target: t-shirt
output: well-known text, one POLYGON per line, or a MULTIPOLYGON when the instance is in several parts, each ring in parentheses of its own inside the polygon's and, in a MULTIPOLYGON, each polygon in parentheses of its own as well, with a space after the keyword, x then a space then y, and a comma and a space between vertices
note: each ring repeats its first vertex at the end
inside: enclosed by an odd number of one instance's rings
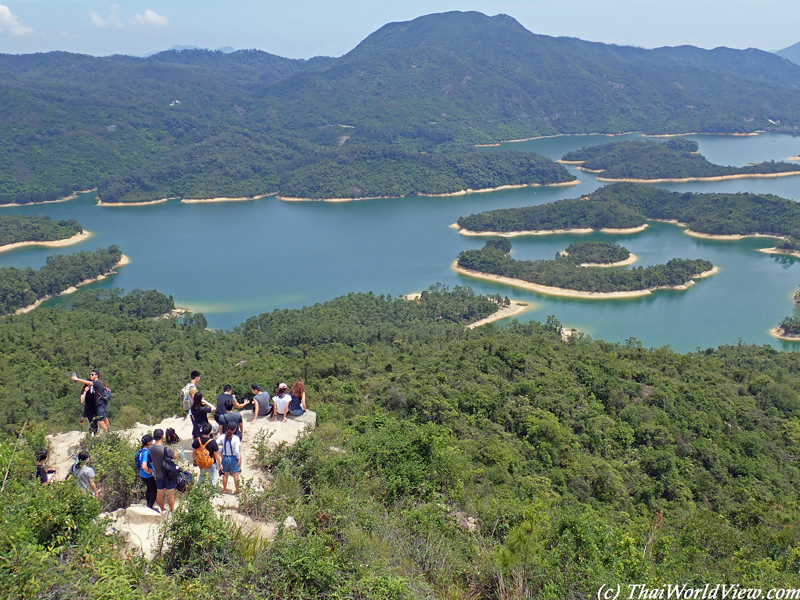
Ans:
POLYGON ((270 397, 268 392, 261 392, 254 397, 254 401, 258 402, 259 406, 259 410, 263 412, 269 408, 269 403, 270 397))
POLYGON ((173 450, 160 444, 154 444, 150 446, 149 450, 151 461, 153 465, 153 473, 155 477, 163 479, 165 477, 163 469, 163 460, 165 455, 170 458, 174 458, 175 455, 173 450))
POLYGON ((277 395, 272 398, 277 414, 283 414, 291 400, 291 396, 287 393, 282 394, 284 395, 277 395))
MULTIPOLYGON (((139 474, 141 478, 147 479, 153 477, 152 473, 148 474, 147 472, 142 469, 142 463, 149 463, 151 462, 150 454, 149 449, 142 449, 137 452, 137 465, 139 474)), ((149 468, 153 470, 153 464, 148 464, 149 468)))
POLYGON ((184 387, 184 390, 188 393, 190 406, 190 411, 191 409, 191 404, 193 401, 193 395, 192 390, 197 391, 197 389, 196 385, 190 382, 184 387))
MULTIPOLYGON (((242 415, 238 412, 230 412, 226 414, 221 416, 219 420, 221 427, 223 427, 227 424, 232 423, 236 423, 237 427, 237 432, 241 431, 242 419, 242 415)), ((222 431, 224 432, 224 428, 222 431)))
POLYGON ((216 412, 220 414, 224 414, 228 412, 225 406, 225 401, 229 399, 233 402, 233 398, 231 394, 222 393, 217 398, 217 405, 216 412))
POLYGON ((191 409, 191 414, 196 428, 204 423, 208 423, 208 413, 209 415, 212 409, 205 405, 198 409, 191 409))
POLYGON ((237 459, 241 457, 241 443, 237 435, 233 435, 230 440, 226 440, 226 435, 220 435, 217 439, 218 448, 222 448, 222 456, 235 456, 237 459))
POLYGON ((95 470, 87 465, 85 465, 77 470, 72 471, 78 485, 85 491, 94 493, 89 482, 95 477, 95 470))
POLYGON ((219 448, 216 441, 210 437, 205 437, 201 436, 193 441, 192 446, 193 449, 199 449, 201 444, 211 440, 211 441, 206 444, 206 448, 208 451, 211 458, 214 459, 215 457, 215 453, 218 452, 219 448))

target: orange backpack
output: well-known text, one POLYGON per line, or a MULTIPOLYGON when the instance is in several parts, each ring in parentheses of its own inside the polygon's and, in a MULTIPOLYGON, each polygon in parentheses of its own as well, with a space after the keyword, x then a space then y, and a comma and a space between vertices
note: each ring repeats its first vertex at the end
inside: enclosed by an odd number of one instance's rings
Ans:
POLYGON ((207 444, 210 443, 211 439, 208 439, 205 444, 201 443, 198 438, 199 447, 197 448, 195 456, 195 461, 198 467, 202 469, 207 469, 211 467, 215 462, 212 458, 206 447, 207 444))

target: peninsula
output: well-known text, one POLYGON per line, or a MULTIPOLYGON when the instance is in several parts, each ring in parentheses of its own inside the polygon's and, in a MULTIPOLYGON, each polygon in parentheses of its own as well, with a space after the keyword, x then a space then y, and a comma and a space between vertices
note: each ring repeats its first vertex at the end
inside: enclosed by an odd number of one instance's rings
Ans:
POLYGON ((84 231, 77 220, 64 220, 55 222, 48 216, 0 215, 0 252, 32 245, 38 245, 50 247, 59 247, 78 243, 88 238, 90 234, 84 231))
POLYGON ((586 255, 599 256, 603 260, 630 253, 625 249, 612 244, 598 245, 589 241, 590 246, 584 248, 582 244, 572 244, 572 254, 559 253, 554 260, 516 261, 509 256, 511 242, 505 240, 489 240, 482 249, 462 252, 451 267, 461 274, 500 282, 547 294, 571 297, 603 299, 631 297, 645 295, 659 289, 685 289, 694 283, 694 279, 715 274, 718 269, 710 262, 703 260, 672 259, 667 264, 627 270, 610 270, 586 268, 582 263, 586 255))
POLYGON ((600 173, 599 181, 664 182, 713 181, 754 177, 777 177, 793 175, 800 175, 800 165, 786 162, 767 162, 741 167, 724 166, 713 164, 700 154, 698 143, 682 138, 671 138, 663 141, 649 140, 645 141, 627 140, 592 146, 566 153, 559 162, 567 164, 580 164, 578 168, 589 172, 600 173))
POLYGON ((455 226, 464 235, 510 235, 539 234, 549 231, 568 232, 609 229, 633 230, 646 225, 647 220, 671 222, 686 228, 686 234, 717 239, 738 239, 742 237, 759 236, 779 238, 775 245, 778 250, 787 252, 800 251, 800 245, 792 238, 800 229, 800 205, 793 201, 769 194, 735 193, 678 193, 634 183, 616 183, 601 188, 581 199, 568 199, 542 205, 494 210, 459 218, 455 226))

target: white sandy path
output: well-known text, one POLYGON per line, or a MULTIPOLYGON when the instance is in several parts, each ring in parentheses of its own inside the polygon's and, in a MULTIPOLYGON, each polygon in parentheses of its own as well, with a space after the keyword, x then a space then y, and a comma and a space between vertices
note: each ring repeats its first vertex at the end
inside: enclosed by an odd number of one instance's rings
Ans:
POLYGON ((639 297, 649 295, 654 291, 661 289, 685 290, 690 286, 695 284, 695 279, 711 276, 719 271, 718 267, 697 275, 685 284, 676 286, 666 286, 634 291, 604 292, 587 292, 554 287, 541 285, 522 280, 484 273, 460 267, 455 260, 451 266, 454 271, 466 276, 502 283, 544 294, 565 297, 592 299, 607 299, 639 297))
MULTIPOLYGON (((79 286, 81 286, 104 279, 109 275, 114 272, 114 269, 129 264, 131 259, 123 254, 120 260, 112 269, 108 274, 98 276, 97 278, 83 280, 76 285, 68 288, 56 295, 58 296, 62 296, 71 294, 75 292, 79 286)), ((32 311, 44 302, 54 297, 55 296, 48 296, 38 299, 34 304, 19 308, 15 312, 15 314, 23 314, 32 311)))
POLYGON ((87 231, 86 230, 69 238, 51 241, 31 241, 17 242, 1 246, 0 247, 0 252, 2 252, 24 247, 32 246, 55 247, 62 247, 71 245, 82 242, 90 237, 91 233, 87 231))

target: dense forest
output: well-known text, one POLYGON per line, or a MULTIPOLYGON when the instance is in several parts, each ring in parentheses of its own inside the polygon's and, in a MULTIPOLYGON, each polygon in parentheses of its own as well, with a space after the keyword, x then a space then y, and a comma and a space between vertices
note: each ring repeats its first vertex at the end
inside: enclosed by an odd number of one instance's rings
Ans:
POLYGON ((665 141, 622 141, 588 147, 565 154, 561 159, 566 162, 580 162, 583 169, 602 172, 601 181, 631 179, 645 180, 650 179, 674 179, 800 172, 800 165, 784 162, 771 161, 743 167, 722 166, 711 163, 701 155, 696 153, 698 149, 696 142, 678 138, 665 141))
POLYGON ((74 219, 55 222, 48 216, 0 215, 0 246, 19 242, 34 241, 52 241, 66 239, 83 232, 81 225, 74 219))
MULTIPOLYGON (((102 201, 154 200, 172 195, 197 198, 248 196, 280 192, 284 183, 300 196, 316 189, 376 188, 363 169, 353 165, 344 169, 350 179, 330 173, 353 145, 388 173, 399 190, 414 190, 419 181, 438 194, 450 188, 422 176, 426 163, 417 153, 464 153, 473 145, 562 133, 643 131, 647 133, 750 132, 769 126, 769 120, 800 124, 800 67, 767 51, 684 48, 646 50, 531 34, 510 16, 451 12, 385 25, 343 57, 293 60, 250 49, 229 54, 205 51, 164 52, 147 58, 82 56, 61 52, 0 58, 0 203, 48 201, 97 186, 102 201), (409 154, 403 166, 386 154, 385 147, 409 154)), ((502 177, 481 175, 476 182, 499 182, 502 177)), ((449 172, 440 174, 443 184, 460 175, 449 172)), ((443 168, 458 167, 457 156, 443 168)))
POLYGON ((120 262, 122 254, 118 246, 113 245, 106 248, 100 248, 95 251, 85 251, 68 255, 55 255, 48 257, 45 265, 39 270, 6 267, 0 268, 0 314, 12 313, 20 308, 34 304, 37 300, 56 295, 86 280, 94 279, 109 272, 120 262))
MULTIPOLYGON (((704 260, 672 259, 664 265, 660 265, 622 270, 612 270, 584 268, 571 256, 558 255, 555 260, 522 261, 513 259, 489 241, 482 249, 460 252, 457 261, 458 266, 483 273, 521 280, 541 285, 585 292, 610 292, 633 291, 685 285, 696 276, 713 269, 713 264, 704 260)), ((592 252, 604 257, 622 255, 617 251, 605 248, 592 252)), ((577 254, 582 254, 579 247, 577 254)))
POLYGON ((547 184, 570 182, 576 180, 564 167, 547 158, 531 153, 508 152, 484 153, 474 151, 444 154, 428 154, 384 146, 344 148, 340 151, 308 149, 308 153, 302 156, 274 153, 270 147, 245 136, 224 141, 223 145, 203 144, 193 148, 178 160, 165 162, 154 169, 147 168, 108 181, 100 186, 98 193, 104 201, 117 202, 173 197, 189 198, 231 196, 240 197, 279 192, 281 196, 317 199, 333 198, 396 197, 412 194, 445 194, 470 189, 482 189, 510 185, 547 184), (237 159, 230 164, 225 150, 229 147, 236 147, 237 159), (238 174, 235 184, 226 183, 226 174, 238 174))
POLYGON ((556 253, 556 259, 564 258, 578 265, 585 264, 594 264, 609 265, 627 260, 630 256, 628 249, 613 243, 593 241, 579 242, 570 244, 563 253, 556 253))
POLYGON ((459 218, 457 223, 460 228, 476 232, 507 232, 578 228, 629 228, 642 225, 649 219, 676 220, 687 225, 693 231, 710 234, 731 235, 766 234, 800 239, 800 207, 796 202, 770 194, 734 193, 679 193, 632 183, 616 183, 599 189, 580 200, 564 200, 537 206, 494 210, 459 218))
MULTIPOLYGON (((10 475, 0 490, 0 590, 4 597, 146 598, 191 600, 201 597, 387 600, 421 598, 595 598, 601 582, 609 586, 724 583, 750 587, 797 587, 800 564, 800 470, 796 464, 800 430, 800 355, 743 343, 681 355, 666 348, 646 349, 635 339, 613 345, 577 334, 564 343, 558 320, 465 330, 463 323, 491 309, 492 299, 477 299, 469 290, 433 288, 417 302, 356 293, 310 308, 261 314, 231 332, 213 332, 167 320, 142 319, 110 309, 48 308, 0 319, 0 469, 10 475), (81 409, 68 373, 95 367, 106 375, 115 392, 109 409, 113 428, 176 413, 177 393, 192 368, 203 372, 202 391, 214 395, 228 382, 242 395, 253 381, 268 382, 305 378, 310 407, 318 413, 319 428, 293 446, 262 455, 273 483, 265 491, 244 490, 241 508, 256 519, 295 517, 300 527, 263 547, 215 516, 201 487, 186 495, 166 533, 173 540, 193 539, 195 544, 177 544, 151 563, 126 555, 95 518, 103 506, 68 482, 46 487, 32 481, 34 453, 46 445, 45 432, 77 421, 81 409), (477 520, 475 533, 458 526, 464 514, 477 520)), ((112 435, 87 441, 101 485, 132 479, 133 443, 112 435)))

